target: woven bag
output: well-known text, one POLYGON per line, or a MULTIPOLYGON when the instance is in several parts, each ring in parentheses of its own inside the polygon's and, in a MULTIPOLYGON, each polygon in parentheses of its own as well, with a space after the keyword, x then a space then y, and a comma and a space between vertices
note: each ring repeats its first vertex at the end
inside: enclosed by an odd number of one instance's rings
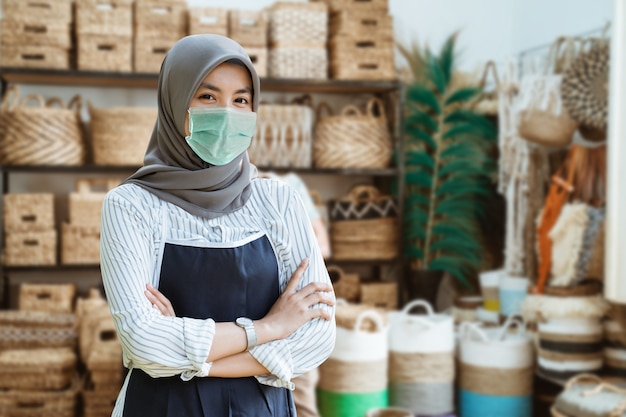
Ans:
POLYGON ((395 258, 398 254, 399 231, 397 225, 397 204, 391 196, 381 195, 376 187, 365 185, 357 185, 345 196, 330 203, 331 207, 330 215, 331 221, 331 241, 334 259, 347 260, 379 259, 383 260, 395 258))
POLYGON ((619 417, 626 415, 626 389, 618 383, 616 384, 589 373, 581 373, 568 380, 563 391, 556 398, 554 404, 551 409, 552 416, 559 417, 583 417, 596 416, 619 417))
POLYGON ((45 102, 41 95, 35 94, 28 95, 19 100, 18 86, 11 86, 5 95, 0 108, 0 163, 7 165, 80 165, 84 163, 86 152, 83 136, 83 129, 80 116, 81 104, 81 99, 78 95, 73 98, 67 106, 60 98, 52 98, 45 102), (31 101, 36 102, 36 106, 28 106, 31 101))
POLYGON ((329 105, 323 101, 317 108, 317 121, 314 134, 313 151, 314 166, 318 168, 387 168, 391 161, 393 146, 382 101, 377 98, 371 98, 367 103, 366 110, 363 112, 353 105, 345 106, 339 115, 333 115, 329 105), (323 115, 324 111, 328 111, 330 115, 323 115))
POLYGON ((91 119, 91 127, 94 162, 97 165, 128 166, 138 166, 142 165, 145 152, 157 119, 157 108, 137 108, 129 107, 107 108, 96 108, 88 102, 88 107, 91 119))
POLYGON ((296 102, 289 104, 260 104, 258 111, 258 119, 256 133, 248 151, 251 162, 258 166, 267 167, 284 167, 311 168, 311 152, 314 116, 309 99, 305 99, 301 102, 296 102))

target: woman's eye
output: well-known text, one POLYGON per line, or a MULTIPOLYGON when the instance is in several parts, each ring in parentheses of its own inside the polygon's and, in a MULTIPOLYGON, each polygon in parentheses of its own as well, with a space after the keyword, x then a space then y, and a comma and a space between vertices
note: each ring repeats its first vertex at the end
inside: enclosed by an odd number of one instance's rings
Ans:
POLYGON ((215 99, 213 95, 209 94, 204 94, 199 97, 199 98, 205 100, 213 100, 215 99))
POLYGON ((248 104, 249 102, 247 98, 238 98, 234 100, 236 101, 234 102, 241 104, 248 104))

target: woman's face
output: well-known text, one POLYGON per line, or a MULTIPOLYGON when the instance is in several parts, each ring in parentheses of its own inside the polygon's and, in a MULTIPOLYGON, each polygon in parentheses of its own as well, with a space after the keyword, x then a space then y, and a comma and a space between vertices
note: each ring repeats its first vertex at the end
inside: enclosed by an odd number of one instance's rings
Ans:
MULTIPOLYGON (((252 83, 248 70, 243 66, 226 62, 221 64, 214 69, 206 76, 193 96, 189 104, 189 108, 194 107, 231 107, 243 111, 252 111, 252 96, 253 94, 252 83)), ((185 135, 189 137, 189 114, 187 111, 185 121, 185 135)))

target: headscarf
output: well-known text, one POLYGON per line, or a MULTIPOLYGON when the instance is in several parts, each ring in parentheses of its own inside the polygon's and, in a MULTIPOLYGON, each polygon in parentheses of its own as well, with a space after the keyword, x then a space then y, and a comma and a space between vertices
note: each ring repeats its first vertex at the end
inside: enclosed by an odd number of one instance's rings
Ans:
POLYGON ((187 36, 178 41, 168 52, 162 64, 158 82, 158 118, 144 157, 144 165, 127 179, 124 183, 134 183, 163 199, 180 207, 192 214, 207 218, 214 218, 240 209, 250 197, 250 182, 257 174, 256 167, 249 162, 247 150, 228 164, 221 166, 210 165, 198 157, 185 140, 185 116, 192 97, 207 74, 219 65, 230 60, 240 61, 248 70, 252 81, 253 95, 252 110, 257 111, 260 92, 260 80, 248 55, 238 43, 223 36, 207 34, 187 36))

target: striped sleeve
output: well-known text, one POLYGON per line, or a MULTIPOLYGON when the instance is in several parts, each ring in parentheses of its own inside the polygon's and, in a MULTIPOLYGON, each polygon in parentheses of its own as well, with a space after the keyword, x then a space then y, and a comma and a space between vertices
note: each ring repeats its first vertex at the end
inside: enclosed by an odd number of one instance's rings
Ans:
POLYGON ((102 210, 101 231, 101 273, 108 302, 123 350, 125 365, 130 368, 140 368, 152 377, 166 377, 180 374, 182 379, 188 380, 195 376, 207 376, 211 365, 206 362, 215 331, 215 323, 212 319, 203 320, 163 316, 153 308, 144 294, 147 282, 158 288, 157 278, 154 273, 155 244, 152 229, 149 224, 150 212, 137 208, 150 204, 142 205, 141 197, 130 192, 122 186, 110 191, 105 198, 102 210))
MULTIPOLYGON (((313 308, 323 308, 330 312, 334 320, 312 319, 285 339, 260 345, 251 350, 251 353, 272 375, 256 377, 260 382, 269 385, 295 389, 291 379, 312 370, 326 360, 334 348, 335 334, 334 307, 323 304, 319 304, 313 308)), ((310 262, 300 284, 301 288, 314 281, 330 283, 330 279, 305 208, 300 198, 291 187, 278 187, 279 200, 285 203, 279 208, 284 224, 269 231, 271 239, 276 242, 285 242, 276 247, 280 268, 280 290, 284 290, 291 276, 303 259, 308 257, 310 262)), ((271 203, 260 201, 267 206, 271 203)), ((335 297, 331 292, 328 297, 335 297)))

